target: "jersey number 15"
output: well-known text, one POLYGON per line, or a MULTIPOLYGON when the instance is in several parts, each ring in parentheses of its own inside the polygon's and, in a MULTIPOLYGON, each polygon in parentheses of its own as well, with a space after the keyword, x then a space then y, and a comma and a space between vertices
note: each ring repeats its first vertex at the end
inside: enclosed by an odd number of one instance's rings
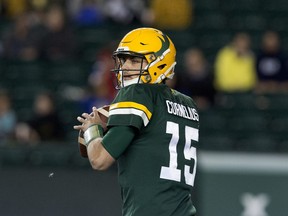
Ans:
MULTIPOLYGON (((181 174, 182 170, 178 168, 178 163, 177 161, 178 157, 177 150, 177 146, 179 139, 179 124, 172 122, 168 121, 166 125, 166 133, 171 134, 172 134, 172 136, 169 145, 169 150, 170 158, 169 165, 168 167, 164 166, 161 167, 160 179, 164 179, 171 180, 179 182, 181 181, 181 174)), ((196 148, 192 146, 191 145, 191 140, 196 141, 198 142, 199 136, 198 129, 186 126, 185 127, 185 139, 184 156, 186 160, 194 160, 194 164, 193 171, 194 172, 190 173, 190 166, 186 165, 184 167, 184 171, 185 183, 192 186, 194 185, 194 183, 196 172, 197 157, 196 152, 196 148)))

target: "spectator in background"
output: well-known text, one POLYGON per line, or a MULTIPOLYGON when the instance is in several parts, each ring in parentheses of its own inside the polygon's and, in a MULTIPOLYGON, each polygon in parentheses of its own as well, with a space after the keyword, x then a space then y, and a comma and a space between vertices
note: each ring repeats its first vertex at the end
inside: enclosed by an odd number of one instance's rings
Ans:
POLYGON ((215 92, 213 84, 213 74, 212 69, 201 50, 197 48, 191 48, 186 51, 184 57, 184 67, 182 72, 178 74, 178 76, 176 85, 176 89, 185 94, 193 98, 195 101, 199 109, 204 109, 208 108, 213 105, 214 101, 215 92))
POLYGON ((134 22, 138 23, 142 23, 143 21, 144 14, 146 13, 147 9, 147 5, 146 0, 132 0, 134 1, 128 0, 107 0, 103 1, 103 7, 105 16, 113 22, 126 25, 134 22))
POLYGON ((79 101, 80 109, 81 112, 91 112, 91 108, 94 106, 96 106, 101 107, 105 105, 109 105, 111 102, 112 101, 108 99, 108 91, 107 87, 103 81, 99 81, 97 85, 94 86, 90 86, 86 89, 82 99, 79 101))
POLYGON ((114 66, 114 62, 111 56, 112 50, 115 50, 113 43, 104 48, 97 54, 96 60, 93 66, 92 71, 88 78, 88 88, 86 94, 80 102, 81 110, 84 112, 90 112, 93 106, 100 107, 105 105, 109 105, 112 101, 116 94, 115 83, 114 85, 113 80, 111 74, 111 70, 114 66))
MULTIPOLYGON (((51 4, 51 0, 25 0, 27 1, 29 5, 31 10, 35 12, 35 11, 37 12, 41 12, 45 10, 47 7, 48 9, 49 4, 51 4)), ((58 1, 54 0, 54 1, 59 2, 57 3, 64 1, 62 0, 58 1)))
POLYGON ((250 37, 248 34, 240 32, 235 35, 231 44, 229 44, 222 48, 218 53, 216 57, 215 64, 215 87, 217 91, 221 92, 232 93, 236 92, 241 93, 248 92, 254 90, 256 84, 257 78, 255 66, 255 58, 253 53, 250 47, 250 37))
POLYGON ((71 18, 77 25, 82 26, 95 26, 103 24, 105 18, 103 14, 102 10, 100 6, 99 0, 70 0, 68 1, 67 2, 67 6, 69 13, 69 15, 71 18))
POLYGON ((288 80, 287 61, 287 57, 282 48, 280 39, 278 33, 274 31, 266 31, 263 35, 261 48, 258 53, 256 63, 258 79, 257 92, 260 93, 266 93, 277 92, 281 91, 281 88, 286 81, 286 84, 288 80))
POLYGON ((52 61, 72 59, 75 57, 75 49, 76 44, 74 34, 72 30, 66 21, 66 18, 63 9, 57 5, 52 5, 48 10, 45 17, 45 21, 46 31, 41 48, 42 58, 48 60, 53 60, 52 61))
POLYGON ((34 106, 33 118, 28 121, 29 122, 23 123, 18 123, 16 130, 16 137, 20 142, 24 142, 35 143, 39 141, 63 141, 65 138, 65 132, 63 123, 60 118, 57 111, 54 99, 52 94, 48 92, 41 92, 35 97, 34 106))
POLYGON ((20 16, 26 12, 28 8, 28 1, 26 0, 3 0, 1 1, 0 2, 1 10, 2 10, 4 15, 9 18, 12 19, 16 18, 20 16))
POLYGON ((13 138, 14 131, 16 124, 16 115, 12 107, 11 100, 10 96, 6 90, 2 89, 0 89, 0 145, 13 138))
POLYGON ((39 56, 39 47, 43 36, 43 32, 41 28, 38 27, 42 24, 34 22, 34 20, 30 14, 26 13, 17 17, 11 28, 8 31, 6 35, 4 35, 3 42, 3 57, 7 59, 15 59, 29 61, 37 59, 39 56))
POLYGON ((192 1, 188 0, 177 0, 177 2, 173 0, 154 0, 150 1, 150 8, 152 16, 152 25, 162 29, 177 29, 175 30, 185 29, 189 27, 192 22, 192 14, 193 8, 192 1))

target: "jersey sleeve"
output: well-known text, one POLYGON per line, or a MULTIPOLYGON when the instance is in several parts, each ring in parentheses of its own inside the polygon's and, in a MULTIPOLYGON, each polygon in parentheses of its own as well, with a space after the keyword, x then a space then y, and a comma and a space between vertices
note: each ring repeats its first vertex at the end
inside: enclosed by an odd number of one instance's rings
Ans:
POLYGON ((152 96, 147 88, 142 84, 135 84, 122 89, 118 93, 115 99, 110 106, 109 112, 108 127, 115 126, 132 126, 140 130, 144 125, 144 127, 148 125, 153 113, 153 103, 152 96))
POLYGON ((129 145, 133 139, 135 135, 135 129, 131 127, 125 126, 120 126, 116 127, 112 127, 103 138, 102 143, 103 146, 106 150, 114 159, 118 159, 120 156, 126 149, 129 145))

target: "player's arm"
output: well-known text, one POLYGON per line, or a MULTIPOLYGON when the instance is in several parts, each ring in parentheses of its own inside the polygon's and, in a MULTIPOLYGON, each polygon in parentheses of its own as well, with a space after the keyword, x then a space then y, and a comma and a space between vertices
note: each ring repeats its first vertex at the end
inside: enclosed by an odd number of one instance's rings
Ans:
POLYGON ((114 162, 125 150, 129 145, 133 139, 136 133, 136 129, 132 127, 128 126, 115 126, 110 128, 103 138, 98 138, 94 140, 88 145, 87 150, 89 160, 93 169, 100 170, 104 170, 110 167, 114 162))
POLYGON ((101 170, 107 169, 115 161, 113 158, 103 147, 101 143, 103 135, 104 130, 102 126, 102 121, 100 117, 96 108, 97 107, 93 107, 92 114, 84 113, 80 116, 77 117, 77 120, 82 124, 80 125, 76 125, 75 124, 74 129, 79 130, 84 132, 84 139, 83 144, 86 145, 88 157, 91 164, 94 169, 101 170))
POLYGON ((83 124, 74 126, 74 129, 80 130, 84 131, 84 136, 85 144, 87 148, 87 152, 89 160, 93 169, 100 170, 104 170, 111 166, 114 162, 123 152, 131 142, 136 134, 136 130, 132 127, 126 126, 117 126, 111 127, 103 139, 103 129, 101 126, 101 120, 95 107, 93 107, 93 114, 82 113, 82 117, 78 116, 77 120, 83 124))
POLYGON ((93 169, 100 170, 104 170, 110 167, 115 161, 125 150, 129 145, 133 139, 135 135, 136 131, 133 127, 127 126, 115 126, 110 128, 103 138, 98 138, 94 140, 88 145, 87 150, 89 160, 93 169))
POLYGON ((102 143, 102 139, 104 139, 100 137, 93 140, 87 147, 88 158, 93 169, 98 170, 105 170, 109 168, 115 161, 115 160, 107 151, 103 146, 102 143))

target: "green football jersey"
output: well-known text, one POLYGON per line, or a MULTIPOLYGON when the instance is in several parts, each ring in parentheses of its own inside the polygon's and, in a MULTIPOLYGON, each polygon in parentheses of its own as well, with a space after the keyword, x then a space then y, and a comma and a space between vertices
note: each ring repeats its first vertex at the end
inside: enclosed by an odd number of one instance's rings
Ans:
POLYGON ((171 89, 164 84, 134 84, 120 90, 110 107, 109 113, 108 126, 127 125, 137 128, 137 133, 129 147, 121 146, 121 139, 118 147, 109 146, 110 153, 118 162, 119 181, 121 188, 121 192, 123 203, 123 215, 128 216, 194 216, 196 211, 192 203, 190 192, 194 182, 196 171, 196 149, 198 144, 199 124, 199 118, 196 106, 191 98, 171 89))

